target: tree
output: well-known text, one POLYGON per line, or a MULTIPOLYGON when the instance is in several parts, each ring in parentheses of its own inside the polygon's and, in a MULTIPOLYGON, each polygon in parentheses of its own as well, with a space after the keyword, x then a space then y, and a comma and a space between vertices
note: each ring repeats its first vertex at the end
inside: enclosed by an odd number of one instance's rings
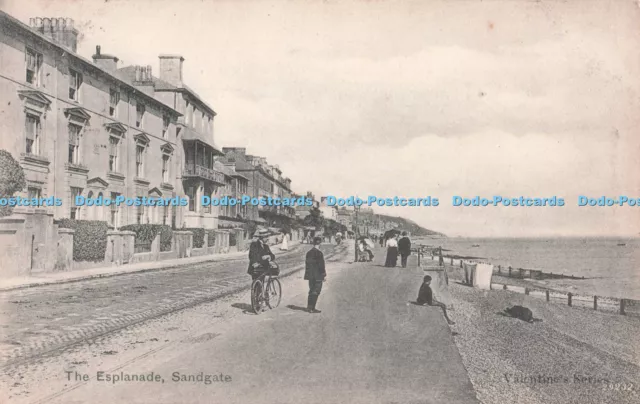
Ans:
MULTIPOLYGON (((10 153, 4 150, 0 150, 0 198, 7 198, 12 197, 15 193, 23 190, 26 186, 26 182, 23 170, 19 163, 14 159, 10 153)), ((10 215, 12 211, 12 207, 8 206, 0 206, 0 217, 10 215)))
POLYGON ((303 223, 306 226, 313 226, 317 230, 322 229, 324 222, 324 218, 321 210, 316 207, 312 207, 309 212, 309 214, 304 218, 303 223))
POLYGON ((332 219, 326 219, 324 225, 324 234, 327 235, 333 236, 338 232, 345 234, 347 233, 347 228, 344 224, 339 223, 332 219))

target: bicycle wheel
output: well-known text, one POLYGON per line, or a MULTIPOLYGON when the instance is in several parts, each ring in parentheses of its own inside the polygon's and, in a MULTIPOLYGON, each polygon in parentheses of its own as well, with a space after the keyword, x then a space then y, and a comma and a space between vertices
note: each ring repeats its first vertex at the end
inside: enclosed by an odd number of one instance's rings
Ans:
POLYGON ((263 284, 261 280, 257 279, 253 281, 251 288, 251 305, 253 310, 256 314, 260 314, 263 304, 264 297, 263 296, 263 284))
POLYGON ((266 297, 266 302, 269 308, 273 309, 279 306, 281 299, 282 295, 281 284, 277 278, 271 278, 267 284, 266 297))

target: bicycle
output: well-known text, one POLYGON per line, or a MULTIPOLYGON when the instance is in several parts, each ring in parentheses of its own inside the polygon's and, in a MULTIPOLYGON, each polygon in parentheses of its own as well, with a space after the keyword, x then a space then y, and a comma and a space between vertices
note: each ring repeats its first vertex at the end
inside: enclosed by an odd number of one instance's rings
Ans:
POLYGON ((252 282, 251 289, 251 305, 253 310, 256 314, 260 314, 266 305, 271 309, 277 308, 281 302, 282 292, 281 284, 278 278, 279 269, 275 268, 271 268, 265 271, 257 278, 252 282), (271 272, 275 270, 275 273, 271 272))

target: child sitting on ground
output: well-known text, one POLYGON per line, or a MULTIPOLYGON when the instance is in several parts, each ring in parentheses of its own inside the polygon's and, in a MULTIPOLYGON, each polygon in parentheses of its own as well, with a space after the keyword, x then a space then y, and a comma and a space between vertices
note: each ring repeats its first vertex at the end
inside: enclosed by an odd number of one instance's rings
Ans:
POLYGON ((425 305, 441 307, 443 311, 445 318, 450 326, 456 323, 449 319, 446 309, 446 305, 433 299, 433 294, 430 285, 432 279, 430 275, 426 275, 420 288, 417 300, 417 304, 421 305, 425 305))

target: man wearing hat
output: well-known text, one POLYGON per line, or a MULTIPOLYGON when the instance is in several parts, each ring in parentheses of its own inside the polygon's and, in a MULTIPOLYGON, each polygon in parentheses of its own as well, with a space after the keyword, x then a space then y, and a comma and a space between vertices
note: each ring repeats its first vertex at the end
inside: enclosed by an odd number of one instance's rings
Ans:
POLYGON ((406 268, 408 258, 411 253, 411 242, 408 236, 406 231, 402 231, 402 238, 398 242, 398 251, 401 257, 401 264, 403 268, 406 268))
POLYGON ((308 305, 306 310, 310 313, 320 313, 321 311, 316 309, 316 304, 322 288, 322 284, 325 280, 326 276, 325 263, 324 256, 319 247, 322 242, 322 237, 314 237, 313 242, 313 247, 306 255, 304 280, 308 280, 309 284, 308 305))
POLYGON ((251 275, 253 280, 259 277, 263 271, 269 268, 269 261, 275 260, 275 256, 271 251, 269 247, 266 243, 266 240, 270 233, 265 229, 261 229, 254 233, 254 241, 251 243, 249 251, 249 267, 247 273, 251 275))

